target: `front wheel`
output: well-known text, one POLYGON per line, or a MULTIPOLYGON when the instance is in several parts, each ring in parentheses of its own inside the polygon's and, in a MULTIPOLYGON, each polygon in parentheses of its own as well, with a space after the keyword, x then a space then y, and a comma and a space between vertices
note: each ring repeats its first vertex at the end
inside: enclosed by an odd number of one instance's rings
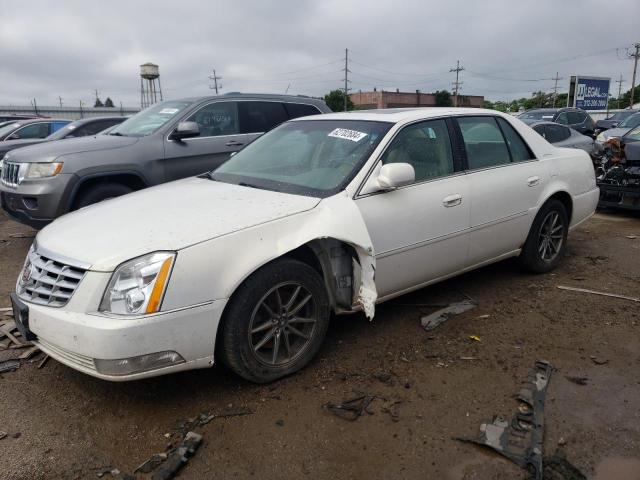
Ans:
POLYGON ((221 330, 221 358, 226 365, 243 378, 258 383, 266 383, 288 375, 304 367, 316 355, 324 339, 329 321, 329 301, 322 277, 312 268, 306 264, 292 259, 280 259, 269 264, 257 271, 243 283, 232 297, 225 313, 221 330))
POLYGON ((553 199, 544 204, 535 218, 519 259, 522 266, 527 270, 537 273, 544 273, 555 269, 565 252, 568 232, 569 222, 565 206, 558 200, 553 199))

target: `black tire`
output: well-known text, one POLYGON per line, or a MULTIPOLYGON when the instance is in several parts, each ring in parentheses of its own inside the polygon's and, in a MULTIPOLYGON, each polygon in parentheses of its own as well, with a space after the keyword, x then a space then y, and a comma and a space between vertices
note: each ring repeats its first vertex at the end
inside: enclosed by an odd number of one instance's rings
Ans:
POLYGON ((129 187, 125 185, 117 183, 101 183, 92 186, 81 192, 74 202, 73 209, 74 210, 81 208, 112 198, 131 193, 133 190, 129 187))
POLYGON ((548 201, 542 206, 534 220, 523 249, 519 257, 519 262, 524 269, 534 273, 545 273, 555 269, 565 253, 569 223, 568 215, 565 206, 559 200, 553 199, 548 201), (558 223, 551 227, 555 217, 558 223), (546 237, 546 248, 544 243, 546 237))
POLYGON ((320 349, 328 328, 330 313, 329 299, 322 278, 318 272, 306 264, 296 260, 284 258, 276 260, 258 270, 247 279, 233 295, 225 311, 219 335, 218 347, 219 357, 230 369, 247 380, 258 383, 267 383, 291 374, 306 366, 320 349), (289 320, 283 320, 286 304, 293 303, 289 312, 293 311, 308 295, 312 296, 299 311, 293 313, 289 320), (283 306, 279 314, 275 313, 279 305, 283 306), (307 340, 297 333, 308 334, 307 340), (270 333, 271 337, 260 347, 270 333), (301 349, 296 353, 291 353, 296 348, 301 349), (302 318, 295 316, 301 311, 302 318), (298 297, 293 299, 295 291, 298 297), (315 322, 309 322, 314 317, 315 322), (294 334, 292 328, 298 332, 294 334))

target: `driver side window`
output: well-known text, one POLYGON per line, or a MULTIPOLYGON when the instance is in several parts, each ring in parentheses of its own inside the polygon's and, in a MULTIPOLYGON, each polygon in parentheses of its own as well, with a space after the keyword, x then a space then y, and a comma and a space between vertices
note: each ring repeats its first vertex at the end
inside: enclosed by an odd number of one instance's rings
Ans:
POLYGON ((238 118, 238 110, 236 102, 216 102, 205 106, 185 120, 198 123, 200 131, 199 137, 211 137, 240 134, 238 118))
POLYGON ((565 125, 569 124, 568 117, 566 112, 563 112, 559 114, 555 121, 557 123, 565 125))
POLYGON ((419 182, 448 175, 454 172, 454 165, 450 137, 445 119, 439 119, 409 125, 399 132, 383 155, 382 164, 399 163, 407 163, 413 166, 415 173, 415 181, 419 182))

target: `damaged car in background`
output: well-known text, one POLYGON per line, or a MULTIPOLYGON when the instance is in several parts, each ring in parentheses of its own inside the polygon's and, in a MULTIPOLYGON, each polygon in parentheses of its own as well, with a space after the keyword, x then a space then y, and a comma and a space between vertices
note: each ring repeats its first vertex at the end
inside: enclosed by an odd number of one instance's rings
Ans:
POLYGON ((122 381, 211 366, 218 359, 246 380, 265 383, 292 373, 309 363, 321 347, 331 315, 362 311, 371 320, 377 303, 507 257, 516 257, 529 272, 547 272, 558 266, 566 246, 568 232, 593 214, 599 196, 589 155, 581 150, 556 148, 516 118, 490 110, 432 108, 338 113, 290 120, 251 143, 215 171, 111 199, 61 217, 38 233, 12 295, 15 318, 22 334, 59 362, 102 379, 122 381))
POLYGON ((614 137, 606 141, 603 146, 603 154, 595 160, 595 165, 598 185, 601 193, 599 206, 640 211, 640 125, 619 138, 614 137))

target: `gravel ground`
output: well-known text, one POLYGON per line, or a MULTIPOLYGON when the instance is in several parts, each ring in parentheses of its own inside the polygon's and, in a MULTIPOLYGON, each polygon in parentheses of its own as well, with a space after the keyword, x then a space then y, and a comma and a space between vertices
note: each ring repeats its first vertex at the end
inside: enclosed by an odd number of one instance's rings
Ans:
MULTIPOLYGON (((511 417, 517 406, 514 397, 536 359, 546 359, 556 366, 548 389, 546 407, 545 456, 561 450, 570 462, 590 477, 599 480, 640 480, 640 303, 560 290, 556 286, 567 285, 640 297, 640 215, 601 212, 570 235, 567 257, 555 273, 535 276, 521 273, 513 261, 502 262, 379 305, 374 322, 359 315, 334 318, 324 347, 315 361, 298 374, 268 386, 251 385, 219 367, 125 384, 108 383, 84 375, 51 360, 40 370, 33 362, 0 376, 0 429, 9 435, 0 441, 0 479, 90 479, 109 465, 129 473, 152 454, 164 451, 168 443, 178 441, 181 425, 202 413, 223 413, 247 407, 251 415, 215 419, 195 430, 204 435, 203 445, 180 474, 180 479, 249 478, 488 479, 527 479, 526 473, 498 455, 452 438, 477 435, 479 424, 497 414, 511 417), (462 300, 467 295, 479 301, 479 307, 450 319, 428 334, 420 326, 420 316, 435 309, 423 305, 462 300), (323 404, 352 398, 359 392, 376 395, 367 414, 350 423, 324 410, 323 404), (573 383, 566 377, 586 377, 586 386, 573 383)), ((0 214, 0 308, 5 306, 32 239, 14 236, 33 232, 0 214)), ((11 357, 15 352, 0 351, 0 361, 11 357)))

